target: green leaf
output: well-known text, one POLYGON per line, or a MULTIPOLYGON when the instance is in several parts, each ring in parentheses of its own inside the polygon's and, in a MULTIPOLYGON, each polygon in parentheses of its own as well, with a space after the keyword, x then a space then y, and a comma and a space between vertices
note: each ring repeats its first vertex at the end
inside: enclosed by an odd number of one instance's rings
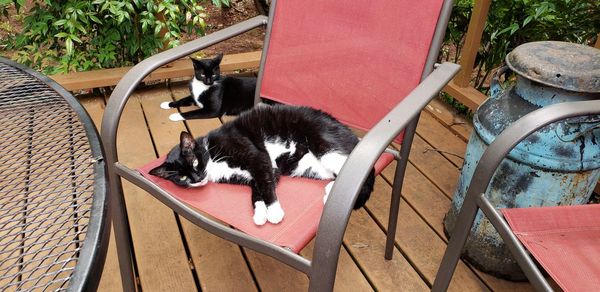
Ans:
POLYGON ((55 26, 60 26, 64 25, 67 21, 68 20, 62 19, 57 21, 56 21, 52 24, 55 26))
POLYGON ((66 39, 65 43, 67 55, 72 55, 73 51, 73 47, 74 45, 72 40, 70 39, 66 39))

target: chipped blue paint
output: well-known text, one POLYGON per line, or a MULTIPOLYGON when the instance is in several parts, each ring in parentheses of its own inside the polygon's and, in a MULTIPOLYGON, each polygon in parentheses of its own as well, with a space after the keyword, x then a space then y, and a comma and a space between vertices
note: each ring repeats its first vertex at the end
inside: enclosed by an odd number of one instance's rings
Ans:
MULTIPOLYGON (((587 202, 596 184, 600 178, 600 116, 591 116, 552 124, 533 134, 518 145, 500 165, 488 189, 487 195, 493 205, 499 208, 511 208, 583 204, 587 202)), ((452 205, 444 221, 445 231, 452 230, 463 202, 467 187, 474 176, 474 169, 485 149, 500 133, 515 121, 528 113, 541 107, 556 103, 594 99, 600 99, 600 92, 577 92, 545 85, 519 75, 515 84, 506 89, 502 88, 496 77, 491 85, 490 96, 478 109, 473 118, 474 130, 469 141, 459 181, 453 197, 452 205)), ((480 212, 472 228, 472 232, 467 242, 464 255, 475 266, 485 271, 510 279, 522 279, 523 275, 518 266, 511 257, 498 234, 480 212)))

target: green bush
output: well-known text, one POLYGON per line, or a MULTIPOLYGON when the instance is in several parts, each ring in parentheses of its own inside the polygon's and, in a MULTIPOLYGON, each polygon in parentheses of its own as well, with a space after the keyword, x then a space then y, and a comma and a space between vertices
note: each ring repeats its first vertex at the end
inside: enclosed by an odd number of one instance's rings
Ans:
MULTIPOLYGON (((124 66, 133 64, 154 53, 166 46, 173 47, 178 45, 184 33, 204 34, 205 19, 204 8, 196 0, 168 0, 154 1, 132 0, 125 1, 105 0, 45 0, 35 2, 23 20, 24 30, 13 39, 6 42, 9 48, 16 51, 15 59, 19 62, 42 70, 47 74, 124 66)), ((7 17, 7 8, 11 1, 18 11, 23 5, 24 0, 0 0, 0 11, 7 17)), ((213 2, 228 4, 229 0, 213 0, 213 2)))
MULTIPOLYGON (((600 30, 600 0, 552 0, 548 1, 534 0, 494 0, 491 5, 476 60, 475 69, 478 73, 474 75, 474 87, 485 92, 485 82, 492 70, 501 65, 507 53, 519 45, 528 42, 550 40, 565 41, 577 43, 590 43, 600 30)), ((446 60, 457 61, 465 36, 474 0, 456 0, 453 12, 448 27, 446 35, 446 47, 442 54, 446 60)))

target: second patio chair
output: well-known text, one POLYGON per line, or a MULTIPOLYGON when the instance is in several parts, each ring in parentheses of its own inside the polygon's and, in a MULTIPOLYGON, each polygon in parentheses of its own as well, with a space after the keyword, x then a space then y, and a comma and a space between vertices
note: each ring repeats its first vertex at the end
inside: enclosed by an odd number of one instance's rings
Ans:
MULTIPOLYGON (((395 175, 388 230, 386 257, 391 258, 394 243, 401 188, 412 140, 420 112, 458 71, 458 65, 446 63, 433 70, 441 46, 453 1, 434 0, 430 1, 311 1, 287 0, 272 2, 270 18, 259 16, 153 56, 132 68, 119 83, 110 97, 102 124, 102 136, 106 151, 112 192, 115 200, 114 223, 123 282, 126 289, 133 289, 129 232, 120 179, 124 178, 143 188, 189 221, 223 238, 273 257, 308 275, 310 279, 309 288, 314 291, 327 291, 333 288, 340 248, 347 223, 359 189, 373 166, 392 141, 402 143, 395 175), (325 207, 321 199, 324 182, 282 178, 278 195, 282 202, 295 193, 303 195, 288 198, 306 209, 294 211, 287 208, 284 222, 255 230, 250 217, 246 218, 250 226, 243 226, 217 214, 212 214, 228 223, 222 224, 207 217, 199 209, 211 213, 198 198, 199 192, 193 196, 153 181, 119 162, 117 155, 116 134, 121 114, 130 95, 143 78, 160 66, 262 25, 267 25, 267 33, 258 77, 257 100, 268 99, 283 103, 310 106, 327 112, 350 126, 369 131, 352 153, 338 176, 325 207), (316 235, 312 262, 297 254, 316 235), (294 231, 284 236, 262 235, 265 228, 275 232, 294 231), (308 196, 307 186, 316 191, 317 197, 308 196)), ((232 186, 212 186, 201 191, 204 198, 212 190, 219 193, 232 186)), ((242 190, 249 201, 249 189, 242 190)))
MULTIPOLYGON (((598 275, 600 271, 600 215, 600 204, 590 205, 504 209, 499 210, 494 207, 486 195, 487 188, 497 168, 512 149, 532 133, 551 123, 573 117, 593 115, 600 115, 600 101, 592 100, 551 105, 535 111, 519 119, 500 134, 486 150, 477 164, 474 177, 469 187, 455 226, 451 234, 447 249, 434 282, 433 291, 446 291, 478 211, 481 210, 494 226, 531 283, 539 291, 549 291, 553 290, 529 254, 533 255, 549 275, 566 291, 596 291, 600 285, 598 275)), ((598 128, 594 130, 597 137, 598 128)), ((593 120, 597 123, 597 116, 593 120)))

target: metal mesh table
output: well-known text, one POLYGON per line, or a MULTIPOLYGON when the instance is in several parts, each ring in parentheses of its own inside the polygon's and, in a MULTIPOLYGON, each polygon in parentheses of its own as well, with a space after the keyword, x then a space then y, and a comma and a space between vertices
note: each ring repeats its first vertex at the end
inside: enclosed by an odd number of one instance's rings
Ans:
POLYGON ((103 154, 97 132, 88 115, 75 98, 50 79, 11 61, 0 58, 0 291, 28 291, 87 290, 96 288, 103 267, 108 239, 107 192, 103 154))

